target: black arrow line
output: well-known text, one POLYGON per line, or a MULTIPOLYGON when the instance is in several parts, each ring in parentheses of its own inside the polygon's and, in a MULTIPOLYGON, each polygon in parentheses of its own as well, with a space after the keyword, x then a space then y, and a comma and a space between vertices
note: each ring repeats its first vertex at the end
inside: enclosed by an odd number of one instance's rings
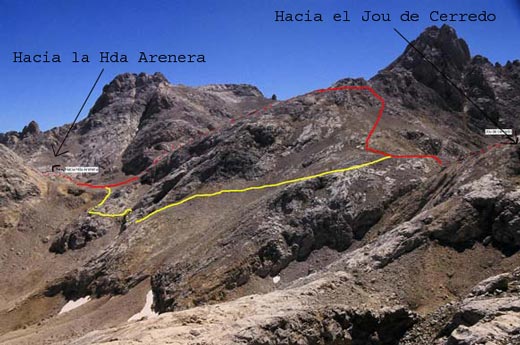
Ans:
POLYGON ((487 115, 487 113, 474 102, 462 89, 458 86, 438 67, 430 60, 426 56, 425 54, 416 47, 401 33, 395 28, 393 29, 402 39, 406 41, 408 45, 421 55, 422 58, 426 61, 450 84, 464 96, 479 112, 502 132, 514 144, 518 144, 518 138, 514 138, 510 135, 506 133, 494 119, 487 115))
POLYGON ((513 130, 513 134, 516 138, 517 139, 513 142, 501 143, 502 144, 518 144, 519 142, 519 135, 518 137, 517 132, 514 128, 513 130))
POLYGON ((60 154, 60 151, 62 147, 69 135, 83 109, 92 93, 101 77, 104 71, 104 67, 100 72, 98 76, 90 90, 82 105, 67 132, 64 138, 59 146, 57 152, 54 148, 54 145, 51 145, 55 157, 62 155, 70 151, 61 152, 60 154))

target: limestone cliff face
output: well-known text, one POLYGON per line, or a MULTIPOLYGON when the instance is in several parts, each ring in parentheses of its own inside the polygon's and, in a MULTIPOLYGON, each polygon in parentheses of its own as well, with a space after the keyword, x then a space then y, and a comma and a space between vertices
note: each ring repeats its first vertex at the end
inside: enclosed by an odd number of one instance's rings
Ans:
POLYGON ((0 228, 8 230, 15 228, 20 219, 21 209, 23 204, 36 198, 45 192, 45 185, 41 176, 35 171, 25 164, 23 160, 12 151, 2 144, 0 144, 0 160, 2 163, 0 167, 0 228))

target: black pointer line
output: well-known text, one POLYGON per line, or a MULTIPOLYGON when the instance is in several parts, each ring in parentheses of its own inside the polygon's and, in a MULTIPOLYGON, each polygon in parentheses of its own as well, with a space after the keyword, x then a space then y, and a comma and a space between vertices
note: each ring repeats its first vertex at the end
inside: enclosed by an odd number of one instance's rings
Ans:
POLYGON ((463 95, 476 109, 480 111, 481 114, 491 122, 506 135, 509 140, 516 144, 518 143, 518 139, 515 139, 511 136, 505 132, 495 120, 488 116, 486 112, 475 103, 469 96, 448 77, 445 73, 430 60, 426 57, 424 53, 417 48, 403 35, 395 28, 393 30, 404 40, 417 52, 421 55, 421 57, 431 65, 443 78, 463 95))
POLYGON ((91 89, 83 103, 75 118, 73 122, 69 128, 64 138, 59 146, 57 151, 55 151, 54 146, 53 144, 52 146, 53 152, 55 157, 62 155, 70 151, 61 152, 59 152, 69 135, 83 109, 92 93, 96 86, 100 78, 104 71, 104 67, 100 72, 91 89))

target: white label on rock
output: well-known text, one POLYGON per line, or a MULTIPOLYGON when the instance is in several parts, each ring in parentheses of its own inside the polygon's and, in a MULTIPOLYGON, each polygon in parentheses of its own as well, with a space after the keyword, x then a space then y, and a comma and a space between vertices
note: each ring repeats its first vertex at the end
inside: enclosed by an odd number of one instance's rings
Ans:
POLYGON ((510 135, 514 134, 513 133, 512 129, 502 129, 504 130, 498 129, 485 129, 485 135, 506 135, 504 134, 510 135), (503 133, 505 132, 505 134, 503 133))
POLYGON ((99 167, 65 167, 65 171, 63 172, 72 174, 75 173, 99 173, 99 167))

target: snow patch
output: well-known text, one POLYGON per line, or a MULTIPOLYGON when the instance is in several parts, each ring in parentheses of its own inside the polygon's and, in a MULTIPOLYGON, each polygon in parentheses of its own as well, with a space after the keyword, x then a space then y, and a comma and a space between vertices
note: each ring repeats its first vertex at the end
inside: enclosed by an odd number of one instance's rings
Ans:
POLYGON ((135 321, 140 320, 144 318, 146 319, 150 318, 157 317, 159 314, 155 312, 152 308, 153 300, 153 293, 151 290, 147 293, 146 297, 146 301, 144 306, 142 310, 138 313, 129 318, 128 321, 135 321))
POLYGON ((90 296, 85 296, 87 297, 80 298, 76 300, 71 300, 66 303, 62 308, 58 314, 58 315, 61 314, 68 312, 81 306, 85 304, 91 300, 90 296))

